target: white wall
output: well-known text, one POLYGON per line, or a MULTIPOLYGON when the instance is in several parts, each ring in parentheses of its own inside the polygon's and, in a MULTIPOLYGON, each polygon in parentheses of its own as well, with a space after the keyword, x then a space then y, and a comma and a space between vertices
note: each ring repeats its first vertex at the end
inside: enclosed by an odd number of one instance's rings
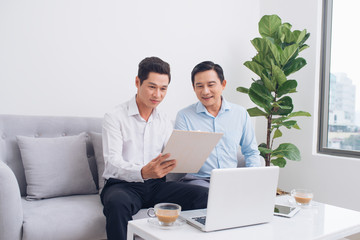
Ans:
POLYGON ((212 60, 222 65, 229 83, 227 94, 240 100, 248 101, 247 97, 233 92, 237 82, 247 74, 241 74, 242 62, 253 50, 248 47, 250 43, 248 34, 256 32, 254 25, 258 18, 259 10, 258 1, 218 0, 179 1, 155 0, 149 1, 143 0, 123 1, 111 0, 107 1, 89 0, 37 0, 33 1, 3 0, 0 5, 0 113, 12 114, 45 115, 101 116, 114 106, 127 100, 136 93, 135 82, 138 63, 146 56, 158 56, 169 62, 172 68, 172 79, 167 96, 160 107, 166 109, 173 119, 179 109, 197 101, 191 87, 190 72, 197 63, 206 60, 212 60))
MULTIPOLYGON (((195 101, 190 82, 190 72, 194 65, 204 60, 213 60, 223 66, 228 84, 224 94, 227 99, 247 107, 253 106, 247 96, 236 92, 236 86, 250 86, 252 74, 242 63, 251 59, 256 54, 249 40, 258 36, 257 25, 261 15, 277 13, 284 21, 291 22, 296 30, 306 28, 312 35, 308 42, 311 47, 303 52, 303 56, 308 60, 308 65, 293 77, 299 81, 298 93, 294 95, 295 110, 305 110, 311 112, 312 118, 298 118, 302 131, 290 130, 282 139, 296 144, 300 149, 302 156, 302 162, 289 162, 285 169, 281 169, 280 187, 287 190, 297 187, 306 187, 314 190, 316 200, 354 209, 360 210, 360 192, 355 189, 360 180, 360 161, 316 154, 318 111, 320 34, 320 0, 291 1, 287 0, 259 0, 255 1, 235 0, 181 0, 176 1, 158 0, 109 1, 83 0, 36 0, 32 1, 2 0, 0 4, 0 113, 11 114, 90 116, 102 116, 107 111, 135 94, 136 89, 134 85, 138 62, 146 56, 157 55, 171 64, 173 79, 166 98, 161 105, 173 118, 179 109, 195 101)), ((264 138, 264 122, 257 118, 256 123, 257 138, 260 143, 264 138)))
MULTIPOLYGON (((260 15, 277 13, 285 22, 289 22, 293 25, 293 29, 307 29, 311 34, 308 44, 311 47, 300 54, 307 60, 307 66, 292 76, 298 81, 298 93, 293 94, 295 111, 302 110, 308 111, 312 114, 312 118, 298 118, 301 131, 293 130, 286 131, 280 141, 287 141, 293 143, 299 147, 302 158, 301 162, 295 162, 289 161, 287 166, 281 170, 279 187, 289 191, 293 188, 309 188, 313 190, 315 194, 315 200, 335 205, 353 209, 360 210, 360 192, 357 187, 360 182, 360 160, 323 155, 317 153, 318 122, 320 74, 320 44, 321 10, 322 12, 321 0, 306 0, 302 1, 276 0, 260 0, 260 15)), ((259 119, 256 123, 257 140, 265 139, 264 123, 259 119)))

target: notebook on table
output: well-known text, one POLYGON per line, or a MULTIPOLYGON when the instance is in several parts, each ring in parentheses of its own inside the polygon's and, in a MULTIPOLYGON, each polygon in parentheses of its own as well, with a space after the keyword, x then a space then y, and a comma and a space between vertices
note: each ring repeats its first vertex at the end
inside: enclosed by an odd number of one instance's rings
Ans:
POLYGON ((203 231, 212 231, 245 226, 270 222, 273 217, 277 185, 278 184, 279 168, 275 166, 271 167, 236 168, 228 169, 216 169, 212 171, 211 175, 207 209, 194 210, 186 211, 182 211, 180 217, 193 226, 198 228, 203 231))

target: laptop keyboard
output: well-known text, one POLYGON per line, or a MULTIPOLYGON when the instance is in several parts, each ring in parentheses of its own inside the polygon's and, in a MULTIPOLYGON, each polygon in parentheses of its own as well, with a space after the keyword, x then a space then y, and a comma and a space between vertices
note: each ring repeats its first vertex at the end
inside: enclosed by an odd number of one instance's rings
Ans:
POLYGON ((194 220, 204 225, 205 225, 206 220, 206 216, 203 216, 199 217, 194 217, 193 220, 194 220))

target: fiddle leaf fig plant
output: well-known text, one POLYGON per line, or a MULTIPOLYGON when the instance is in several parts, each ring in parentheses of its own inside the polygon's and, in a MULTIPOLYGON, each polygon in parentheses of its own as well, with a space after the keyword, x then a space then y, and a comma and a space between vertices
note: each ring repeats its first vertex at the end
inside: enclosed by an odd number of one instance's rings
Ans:
POLYGON ((293 112, 294 108, 293 102, 290 95, 296 92, 298 82, 288 77, 303 68, 306 64, 306 60, 298 54, 309 47, 305 43, 310 35, 306 30, 291 30, 292 25, 288 23, 283 23, 278 15, 264 15, 259 22, 259 32, 261 37, 255 38, 251 41, 257 52, 251 61, 247 61, 243 64, 257 75, 257 79, 254 78, 250 88, 238 87, 237 91, 247 94, 251 100, 257 106, 246 110, 252 118, 260 116, 267 118, 267 126, 266 143, 261 143, 258 148, 265 160, 266 166, 275 165, 281 167, 285 167, 287 160, 301 161, 299 149, 293 143, 282 143, 274 147, 274 140, 282 137, 284 128, 289 129, 301 129, 294 118, 304 116, 311 116, 309 112, 301 111, 293 112))

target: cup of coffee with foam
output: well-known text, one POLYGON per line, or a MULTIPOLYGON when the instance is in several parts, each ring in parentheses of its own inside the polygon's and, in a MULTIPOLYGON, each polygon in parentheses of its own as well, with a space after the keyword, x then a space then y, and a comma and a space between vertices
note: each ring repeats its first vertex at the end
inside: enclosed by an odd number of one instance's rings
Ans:
POLYGON ((160 226, 172 226, 180 214, 181 210, 181 206, 177 204, 171 203, 158 203, 160 204, 156 204, 153 208, 149 208, 147 212, 148 216, 153 218, 157 217, 160 226))
POLYGON ((302 206, 306 206, 310 205, 312 198, 313 200, 313 195, 312 191, 311 191, 307 189, 293 189, 291 192, 291 196, 294 197, 295 200, 298 205, 302 206))

